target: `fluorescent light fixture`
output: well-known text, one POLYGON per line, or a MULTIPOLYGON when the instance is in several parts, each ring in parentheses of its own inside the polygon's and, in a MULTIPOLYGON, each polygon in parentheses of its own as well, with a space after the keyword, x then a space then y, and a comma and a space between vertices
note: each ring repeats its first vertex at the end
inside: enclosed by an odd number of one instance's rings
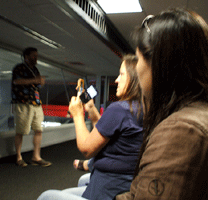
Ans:
POLYGON ((26 35, 27 35, 49 46, 56 49, 61 48, 59 49, 64 49, 64 47, 60 44, 56 43, 56 42, 51 40, 40 34, 35 31, 32 30, 24 26, 22 26, 22 29, 24 29, 26 35))
POLYGON ((46 63, 39 60, 38 59, 37 64, 45 67, 49 67, 50 69, 50 65, 46 63))
POLYGON ((0 19, 2 19, 8 23, 24 31, 25 34, 45 44, 53 48, 57 49, 59 48, 64 49, 64 47, 60 44, 56 43, 55 41, 51 40, 31 29, 25 26, 18 24, 15 22, 11 20, 6 17, 0 15, 0 19))
POLYGON ((0 71, 0 74, 12 74, 12 71, 0 71))
POLYGON ((125 13, 142 12, 142 10, 141 6, 139 2, 139 0, 97 0, 97 2, 102 8, 106 13, 107 14, 125 13))
POLYGON ((0 74, 12 74, 12 71, 0 71, 0 74))
POLYGON ((46 68, 55 69, 57 69, 57 67, 55 67, 45 62, 38 60, 37 59, 37 64, 42 66, 46 68))

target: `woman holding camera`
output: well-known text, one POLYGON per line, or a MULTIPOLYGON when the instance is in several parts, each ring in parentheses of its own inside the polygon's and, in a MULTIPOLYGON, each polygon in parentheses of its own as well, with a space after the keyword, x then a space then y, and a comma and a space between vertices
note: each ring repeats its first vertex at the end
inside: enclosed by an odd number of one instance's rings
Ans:
POLYGON ((89 183, 87 187, 70 188, 62 191, 50 190, 43 193, 38 200, 49 200, 55 197, 58 199, 76 199, 72 194, 80 196, 86 199, 95 200, 112 200, 116 195, 125 191, 129 190, 137 160, 137 156, 139 152, 139 146, 141 146, 143 139, 143 118, 141 105, 139 104, 140 98, 140 88, 136 69, 137 57, 133 55, 126 55, 123 59, 120 69, 120 74, 115 82, 118 84, 116 94, 120 99, 120 101, 111 103, 101 117, 100 116, 92 100, 84 106, 88 112, 93 124, 95 125, 91 132, 89 132, 85 124, 83 113, 83 105, 80 100, 79 96, 72 97, 69 107, 69 110, 73 117, 75 125, 77 145, 79 149, 87 159, 94 157, 94 164, 89 183))

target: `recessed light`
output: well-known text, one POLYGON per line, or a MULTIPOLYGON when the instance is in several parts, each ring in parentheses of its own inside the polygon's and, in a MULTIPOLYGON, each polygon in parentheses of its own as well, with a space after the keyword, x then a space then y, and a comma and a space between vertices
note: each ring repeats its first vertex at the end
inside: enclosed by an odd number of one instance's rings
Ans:
POLYGON ((107 14, 125 13, 142 12, 142 10, 141 6, 139 2, 139 0, 97 0, 97 2, 107 14))

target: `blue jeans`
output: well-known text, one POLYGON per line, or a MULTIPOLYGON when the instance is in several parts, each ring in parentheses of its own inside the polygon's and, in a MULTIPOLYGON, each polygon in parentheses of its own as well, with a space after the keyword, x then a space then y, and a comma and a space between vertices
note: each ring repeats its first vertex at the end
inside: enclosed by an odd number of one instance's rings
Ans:
POLYGON ((39 196, 37 200, 86 200, 86 198, 81 197, 86 188, 86 186, 82 186, 84 187, 79 187, 71 188, 63 190, 48 190, 44 192, 39 196))
POLYGON ((78 183, 78 187, 87 186, 88 185, 90 181, 90 177, 91 173, 88 173, 83 175, 79 178, 78 183))

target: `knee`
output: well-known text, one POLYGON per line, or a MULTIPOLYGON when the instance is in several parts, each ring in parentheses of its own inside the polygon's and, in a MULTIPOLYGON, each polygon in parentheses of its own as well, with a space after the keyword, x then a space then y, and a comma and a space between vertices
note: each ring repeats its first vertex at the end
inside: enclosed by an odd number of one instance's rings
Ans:
POLYGON ((78 187, 87 186, 89 184, 90 180, 90 173, 88 173, 83 175, 79 178, 78 183, 78 187))
POLYGON ((35 135, 37 135, 41 136, 42 135, 42 131, 35 131, 35 133, 34 131, 35 135))
POLYGON ((18 138, 22 138, 23 136, 24 135, 20 133, 16 133, 15 137, 18 138))
POLYGON ((37 200, 55 200, 54 197, 54 191, 56 193, 59 191, 50 190, 46 190, 48 191, 43 192, 38 198, 37 200))

